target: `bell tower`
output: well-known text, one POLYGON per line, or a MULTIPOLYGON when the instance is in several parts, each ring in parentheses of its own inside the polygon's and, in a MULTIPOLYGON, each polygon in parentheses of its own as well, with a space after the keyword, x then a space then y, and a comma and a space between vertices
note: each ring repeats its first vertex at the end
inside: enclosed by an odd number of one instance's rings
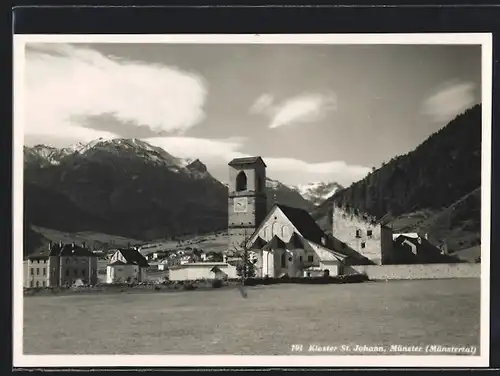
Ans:
POLYGON ((228 249, 232 251, 240 249, 243 242, 251 236, 264 219, 267 213, 266 180, 266 166, 261 157, 236 158, 229 162, 229 183, 228 206, 228 225, 229 245, 228 249))

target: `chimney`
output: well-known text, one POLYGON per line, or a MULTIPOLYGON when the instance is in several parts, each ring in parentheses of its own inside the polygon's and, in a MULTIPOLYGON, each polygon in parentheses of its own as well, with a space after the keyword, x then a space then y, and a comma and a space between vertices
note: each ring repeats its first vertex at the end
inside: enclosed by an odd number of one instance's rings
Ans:
POLYGON ((428 240, 428 233, 425 233, 424 235, 424 239, 428 240))
POLYGON ((63 244, 62 240, 61 242, 60 240, 59 245, 62 249, 63 244))
POLYGON ((84 240, 82 243, 82 248, 86 248, 86 243, 84 240))
POLYGON ((51 240, 49 240, 48 246, 49 252, 52 248, 53 244, 51 240))
POLYGON ((76 247, 75 246, 75 244, 74 240, 71 244, 72 248, 76 247))

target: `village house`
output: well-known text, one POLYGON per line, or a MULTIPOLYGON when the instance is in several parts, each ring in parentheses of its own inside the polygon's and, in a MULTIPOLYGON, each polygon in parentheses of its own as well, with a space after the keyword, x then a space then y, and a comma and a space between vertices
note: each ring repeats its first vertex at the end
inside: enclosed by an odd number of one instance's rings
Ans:
POLYGON ((149 264, 142 254, 136 248, 130 248, 126 249, 120 249, 116 250, 107 266, 107 272, 106 283, 113 283, 136 282, 141 282, 146 280, 147 274, 146 270, 149 268, 149 264))
POLYGON ((161 271, 168 270, 168 264, 169 260, 167 259, 162 259, 158 264, 158 270, 161 271))
POLYGON ((48 246, 29 256, 24 263, 24 287, 47 287, 72 285, 76 283, 82 284, 93 285, 97 283, 97 256, 87 248, 85 244, 81 246, 74 244, 76 243, 66 244, 61 242, 57 243, 50 242, 48 246))
POLYGON ((437 263, 457 262, 460 259, 448 254, 445 247, 441 248, 436 246, 429 241, 425 234, 422 236, 411 236, 414 234, 397 234, 394 240, 394 248, 398 251, 394 253, 394 263, 416 264, 437 263))

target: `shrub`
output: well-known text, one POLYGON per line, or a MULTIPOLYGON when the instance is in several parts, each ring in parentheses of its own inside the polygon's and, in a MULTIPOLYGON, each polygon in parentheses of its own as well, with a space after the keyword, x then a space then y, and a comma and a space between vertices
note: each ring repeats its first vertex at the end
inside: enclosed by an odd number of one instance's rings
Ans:
POLYGON ((244 281, 244 285, 248 286, 265 285, 283 283, 306 284, 329 284, 352 283, 356 283, 363 282, 368 280, 367 276, 363 274, 355 274, 353 275, 330 276, 308 277, 305 278, 301 277, 292 277, 284 276, 280 278, 272 278, 268 277, 260 278, 249 278, 244 281))
POLYGON ((222 287, 223 283, 222 284, 222 280, 218 279, 214 279, 216 280, 212 281, 212 287, 214 288, 218 288, 222 287))
POLYGON ((192 290, 196 289, 196 286, 194 284, 190 283, 187 283, 183 285, 183 289, 186 290, 192 290))

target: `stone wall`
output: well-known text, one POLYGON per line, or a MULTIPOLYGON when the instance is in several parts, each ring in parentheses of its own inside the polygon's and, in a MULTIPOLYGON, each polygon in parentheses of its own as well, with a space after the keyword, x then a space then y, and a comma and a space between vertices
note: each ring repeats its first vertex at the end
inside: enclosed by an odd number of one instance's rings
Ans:
POLYGON ((481 264, 463 263, 456 263, 454 264, 423 264, 401 265, 366 265, 346 266, 344 270, 344 274, 366 273, 371 280, 386 280, 419 279, 436 279, 459 278, 479 278, 481 275, 481 264))

